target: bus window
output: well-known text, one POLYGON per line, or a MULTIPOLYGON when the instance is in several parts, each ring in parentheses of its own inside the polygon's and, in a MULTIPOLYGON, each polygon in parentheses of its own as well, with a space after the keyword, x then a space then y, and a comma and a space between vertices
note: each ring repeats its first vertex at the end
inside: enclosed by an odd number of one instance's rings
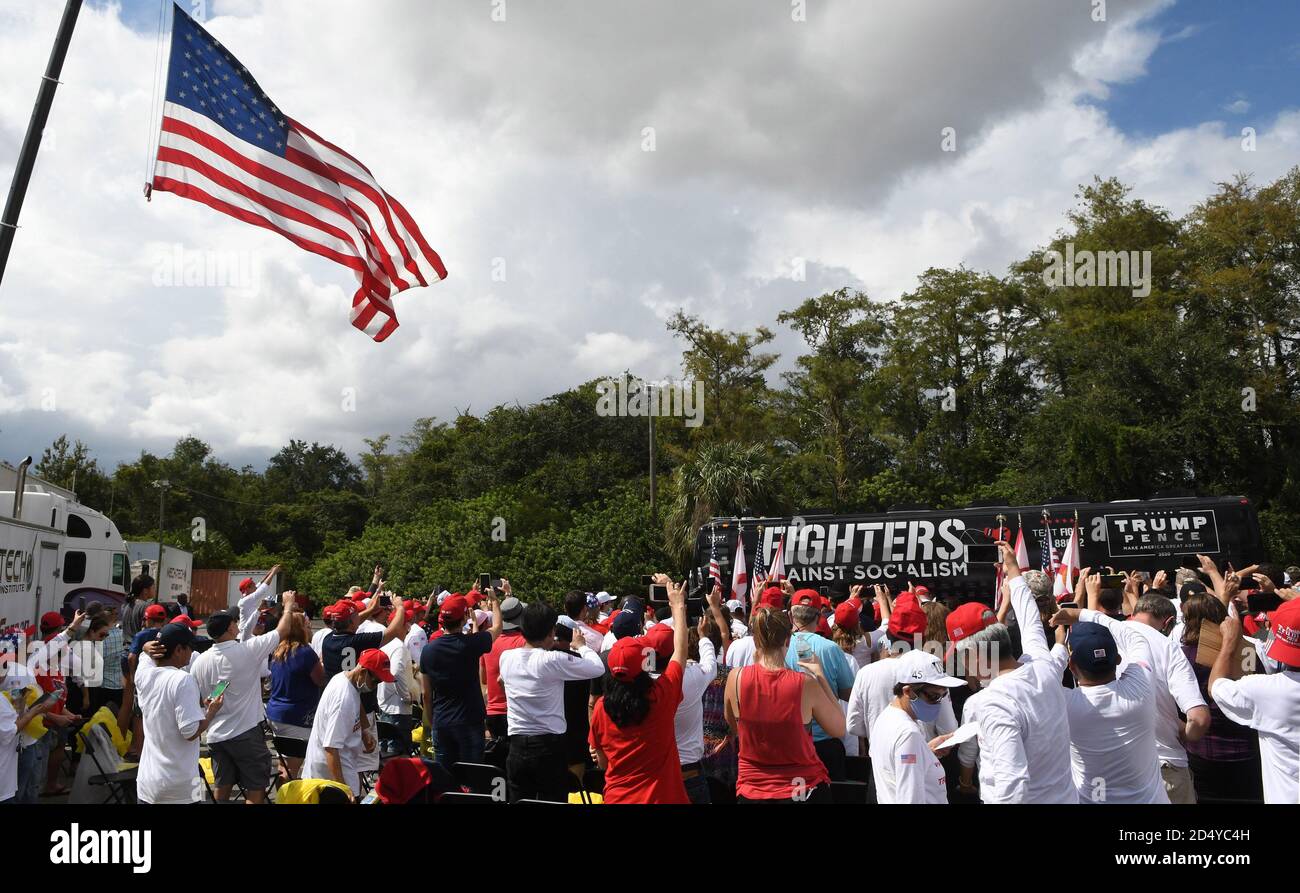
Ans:
POLYGON ((113 554, 113 570, 112 581, 113 585, 121 586, 125 587, 127 583, 127 556, 121 553, 113 554))
POLYGON ((90 527, 82 517, 74 514, 68 514, 68 523, 67 536, 74 538, 90 538, 92 535, 90 527))
POLYGON ((86 568, 86 553, 78 551, 69 551, 65 555, 62 577, 63 582, 67 584, 77 584, 84 581, 86 568))

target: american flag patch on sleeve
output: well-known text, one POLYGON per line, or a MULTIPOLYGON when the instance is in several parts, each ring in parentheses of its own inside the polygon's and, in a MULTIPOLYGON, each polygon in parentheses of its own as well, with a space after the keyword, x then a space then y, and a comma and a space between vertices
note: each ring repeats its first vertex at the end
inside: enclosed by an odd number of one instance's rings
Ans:
POLYGON ((899 756, 901 764, 913 765, 917 763, 917 758, 915 754, 903 754, 899 756))

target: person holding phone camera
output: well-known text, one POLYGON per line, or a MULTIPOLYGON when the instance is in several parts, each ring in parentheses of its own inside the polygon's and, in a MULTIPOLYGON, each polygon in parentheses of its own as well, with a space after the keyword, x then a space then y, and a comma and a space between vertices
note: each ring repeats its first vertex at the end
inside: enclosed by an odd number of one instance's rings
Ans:
MULTIPOLYGON (((479 659, 490 652, 503 627, 501 608, 493 589, 483 595, 492 610, 492 625, 488 631, 468 633, 464 630, 470 609, 467 597, 457 594, 445 599, 438 612, 442 634, 428 643, 421 652, 420 666, 423 695, 423 717, 426 728, 431 731, 436 750, 436 762, 448 770, 457 762, 481 762, 485 745, 486 712, 479 677, 479 659)), ((479 592, 477 582, 471 592, 479 592)))
POLYGON ((240 616, 234 611, 218 611, 209 617, 206 630, 215 643, 195 660, 191 672, 201 691, 213 692, 224 682, 227 686, 222 696, 230 706, 213 721, 207 735, 215 780, 215 796, 219 802, 228 800, 237 781, 244 790, 247 803, 264 803, 272 769, 272 758, 262 731, 262 723, 266 716, 262 700, 261 679, 272 653, 283 639, 290 635, 296 606, 296 592, 285 592, 283 596, 283 611, 275 629, 248 639, 240 639, 240 616))
POLYGON ((664 574, 656 575, 655 584, 667 587, 672 627, 660 624, 644 636, 620 639, 608 654, 609 678, 592 714, 589 737, 592 755, 599 768, 606 771, 604 797, 605 803, 690 803, 683 780, 675 732, 675 716, 681 700, 689 638, 686 604, 686 581, 676 585, 664 574), (671 635, 671 657, 662 674, 653 679, 656 650, 665 634, 657 631, 662 628, 671 635))

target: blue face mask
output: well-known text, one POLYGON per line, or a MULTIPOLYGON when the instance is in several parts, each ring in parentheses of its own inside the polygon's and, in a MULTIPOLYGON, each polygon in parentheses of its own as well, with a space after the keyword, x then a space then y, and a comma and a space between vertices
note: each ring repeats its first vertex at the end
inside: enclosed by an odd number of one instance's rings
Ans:
POLYGON ((942 701, 934 705, 920 696, 910 699, 910 706, 917 720, 921 722, 932 722, 936 720, 940 712, 942 705, 942 701))

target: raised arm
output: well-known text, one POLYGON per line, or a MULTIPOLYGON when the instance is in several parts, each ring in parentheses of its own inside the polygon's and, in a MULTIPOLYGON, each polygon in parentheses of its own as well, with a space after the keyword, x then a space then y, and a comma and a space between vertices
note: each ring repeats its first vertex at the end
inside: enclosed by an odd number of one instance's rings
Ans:
MULTIPOLYGON (((403 626, 405 622, 404 608, 400 600, 394 600, 389 593, 389 600, 393 603, 390 609, 390 616, 388 624, 384 632, 380 647, 401 636, 403 626)), ((372 607, 378 607, 381 596, 378 592, 373 598, 372 607)))
POLYGON ((1020 632, 1022 653, 1038 659, 1050 658, 1051 652, 1036 602, 1031 593, 1016 560, 1014 549, 1008 542, 1001 541, 997 544, 1000 549, 1012 607, 1020 632))
POLYGON ((721 585, 716 585, 709 595, 707 600, 710 612, 722 638, 721 652, 725 655, 731 641, 730 625, 725 619, 722 613, 721 593, 721 585))
POLYGON ((848 733, 860 738, 867 738, 869 734, 867 714, 867 675, 865 667, 856 674, 848 701, 848 708, 846 722, 848 733))

